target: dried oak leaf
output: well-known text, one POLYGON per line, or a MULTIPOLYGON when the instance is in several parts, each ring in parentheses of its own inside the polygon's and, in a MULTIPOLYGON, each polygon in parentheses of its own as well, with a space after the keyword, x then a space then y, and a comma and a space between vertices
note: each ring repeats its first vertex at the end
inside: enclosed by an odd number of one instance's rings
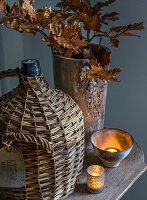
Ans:
POLYGON ((142 23, 144 22, 140 23, 137 23, 131 24, 127 26, 129 30, 142 30, 146 28, 146 26, 142 23))
POLYGON ((70 40, 70 42, 76 46, 77 46, 81 47, 79 48, 87 46, 89 43, 90 42, 80 40, 78 37, 72 37, 70 40))
POLYGON ((108 66, 110 63, 110 58, 111 52, 106 53, 108 52, 104 53, 101 57, 101 63, 102 67, 108 66))
POLYGON ((126 32, 119 34, 122 36, 129 36, 142 37, 140 35, 129 33, 131 32, 126 32))
POLYGON ((62 36, 66 38, 70 38, 74 36, 79 35, 81 32, 81 27, 77 24, 70 24, 72 25, 66 24, 60 24, 60 26, 58 26, 59 30, 59 36, 62 36))
POLYGON ((18 5, 19 4, 15 2, 12 7, 10 11, 11 16, 18 16, 20 13, 20 9, 18 5))
POLYGON ((76 7, 80 6, 80 0, 72 0, 71 2, 74 7, 76 7))
POLYGON ((43 42, 47 42, 50 47, 51 44, 55 44, 56 43, 54 38, 53 35, 48 36, 50 37, 43 37, 42 40, 43 42))
POLYGON ((108 6, 116 1, 114 0, 108 0, 104 2, 98 2, 94 7, 94 9, 98 11, 103 7, 108 6))
POLYGON ((111 80, 117 82, 119 82, 117 78, 115 76, 119 74, 122 70, 123 69, 115 68, 111 70, 107 71, 106 71, 97 60, 90 60, 89 64, 91 67, 90 71, 89 72, 88 78, 94 78, 95 76, 100 78, 103 79, 107 80, 109 82, 111 80))
POLYGON ((91 4, 89 0, 81 0, 80 6, 78 8, 79 11, 83 13, 85 13, 89 15, 92 11, 92 9, 91 4))
POLYGON ((64 52, 64 57, 71 58, 72 56, 72 50, 68 50, 70 49, 66 50, 65 54, 64 52))
POLYGON ((100 15, 97 13, 95 14, 91 17, 91 24, 92 30, 96 31, 100 31, 101 25, 100 19, 100 15))
POLYGON ((66 2, 62 1, 63 2, 58 2, 56 5, 56 7, 66 7, 67 3, 66 5, 66 2))
POLYGON ((112 12, 107 14, 106 14, 101 17, 101 19, 105 20, 109 20, 114 21, 119 20, 119 17, 117 15, 120 13, 112 12))
POLYGON ((112 47, 118 48, 119 44, 119 40, 115 38, 111 38, 109 41, 109 45, 112 47))
POLYGON ((80 49, 71 43, 69 38, 61 37, 56 37, 56 39, 57 43, 66 49, 68 49, 72 50, 76 53, 79 53, 80 49))
POLYGON ((88 0, 82 0, 81 2, 81 6, 87 9, 89 9, 91 6, 91 2, 88 0))
POLYGON ((10 11, 11 10, 9 5, 7 3, 6 6, 6 12, 9 13, 10 11))
POLYGON ((0 10, 1 12, 5 12, 5 0, 0 0, 0 10))
POLYGON ((24 2, 23 6, 24 8, 32 18, 36 19, 36 13, 34 9, 30 3, 30 1, 28 0, 23 0, 24 2))
POLYGON ((31 31, 31 30, 35 29, 39 29, 40 28, 40 24, 37 22, 33 22, 31 23, 25 23, 20 26, 21 29, 23 30, 27 29, 31 31))
POLYGON ((91 30, 91 21, 90 17, 86 14, 82 13, 80 13, 79 16, 80 23, 81 21, 84 25, 84 29, 87 30, 91 30))
POLYGON ((18 19, 14 19, 11 24, 11 28, 15 29, 19 29, 20 25, 20 23, 18 19))
POLYGON ((89 65, 92 67, 97 66, 101 67, 101 64, 96 60, 92 59, 89 61, 89 65))
POLYGON ((11 22, 15 19, 17 18, 13 16, 5 16, 1 18, 0 19, 0 24, 7 25, 7 22, 11 22))
POLYGON ((73 15, 68 19, 68 23, 70 24, 74 24, 72 23, 77 20, 79 17, 79 16, 76 12, 75 14, 71 14, 73 15))
POLYGON ((118 33, 121 32, 126 32, 134 30, 143 30, 145 27, 146 26, 142 23, 133 23, 135 24, 131 24, 123 26, 113 26, 110 30, 110 31, 114 31, 118 33))

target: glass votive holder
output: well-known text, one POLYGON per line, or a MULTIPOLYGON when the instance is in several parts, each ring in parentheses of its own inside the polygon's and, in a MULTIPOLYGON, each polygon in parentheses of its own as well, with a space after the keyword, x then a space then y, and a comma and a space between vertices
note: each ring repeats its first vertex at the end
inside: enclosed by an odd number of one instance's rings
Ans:
POLYGON ((87 188, 90 193, 92 193, 96 194, 102 192, 104 188, 104 187, 105 171, 103 167, 98 165, 91 165, 93 166, 89 166, 87 170, 87 188))

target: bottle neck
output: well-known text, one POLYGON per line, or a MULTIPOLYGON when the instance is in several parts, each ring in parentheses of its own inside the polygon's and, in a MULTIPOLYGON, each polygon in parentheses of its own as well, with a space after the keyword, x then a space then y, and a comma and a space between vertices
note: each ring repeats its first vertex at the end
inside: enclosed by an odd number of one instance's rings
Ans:
POLYGON ((41 74, 41 70, 40 65, 38 60, 34 59, 26 59, 28 60, 23 60, 21 63, 22 74, 25 76, 29 77, 40 76, 41 74))

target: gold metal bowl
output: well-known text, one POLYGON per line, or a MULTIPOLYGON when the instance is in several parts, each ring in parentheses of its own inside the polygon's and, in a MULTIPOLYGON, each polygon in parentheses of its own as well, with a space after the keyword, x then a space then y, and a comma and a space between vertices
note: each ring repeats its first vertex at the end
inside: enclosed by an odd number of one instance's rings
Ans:
POLYGON ((116 129, 104 129, 97 132, 96 132, 91 136, 91 140, 94 150, 99 158, 102 160, 103 164, 107 167, 115 167, 119 166, 120 162, 125 158, 126 158, 132 149, 133 148, 134 140, 132 136, 128 133, 122 130, 116 129))

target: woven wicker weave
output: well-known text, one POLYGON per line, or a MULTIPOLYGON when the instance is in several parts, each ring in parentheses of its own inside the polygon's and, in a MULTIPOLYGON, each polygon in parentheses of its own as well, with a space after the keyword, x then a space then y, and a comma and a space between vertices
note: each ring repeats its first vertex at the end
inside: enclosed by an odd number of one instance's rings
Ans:
POLYGON ((17 87, 7 94, 2 96, 0 100, 0 119, 3 126, 0 134, 3 135, 3 142, 8 143, 12 141, 12 146, 13 146, 22 151, 24 158, 26 170, 26 183, 24 187, 19 189, 4 189, 3 193, 8 199, 27 200, 59 200, 63 199, 73 192, 75 184, 82 169, 84 153, 84 126, 82 113, 78 105, 68 96, 61 91, 55 90, 50 88, 42 76, 36 77, 23 77, 19 69, 14 70, 9 70, 0 73, 0 79, 1 79, 7 76, 19 76, 20 82, 17 87))

